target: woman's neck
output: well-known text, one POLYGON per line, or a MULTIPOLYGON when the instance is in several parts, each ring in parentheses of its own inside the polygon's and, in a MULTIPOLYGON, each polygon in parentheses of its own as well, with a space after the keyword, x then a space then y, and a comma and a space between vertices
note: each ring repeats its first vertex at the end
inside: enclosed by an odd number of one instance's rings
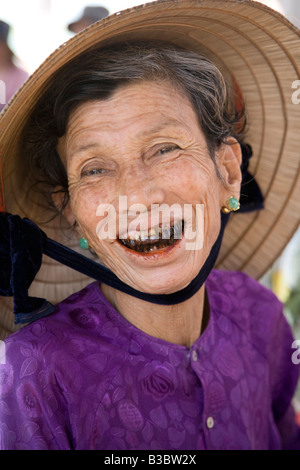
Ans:
POLYGON ((174 344, 178 344, 190 347, 197 340, 201 333, 203 325, 203 314, 208 315, 208 311, 204 307, 205 290, 204 286, 190 299, 182 303, 174 305, 168 306, 153 304, 128 295, 102 284, 101 289, 104 295, 108 300, 125 319, 137 328, 151 336, 161 339, 174 344))

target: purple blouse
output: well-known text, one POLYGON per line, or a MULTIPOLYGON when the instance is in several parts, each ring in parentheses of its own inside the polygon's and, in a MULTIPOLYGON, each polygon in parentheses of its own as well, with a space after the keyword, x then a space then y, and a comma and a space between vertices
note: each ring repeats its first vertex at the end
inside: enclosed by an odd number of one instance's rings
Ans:
POLYGON ((174 450, 229 449, 300 449, 300 430, 295 424, 291 401, 297 382, 299 367, 292 362, 292 337, 290 329, 282 313, 282 305, 270 291, 242 273, 213 271, 206 282, 206 286, 210 307, 210 320, 204 332, 190 349, 149 336, 130 324, 108 303, 95 282, 58 305, 54 314, 29 325, 6 339, 6 364, 0 364, 0 449, 37 449, 174 450))

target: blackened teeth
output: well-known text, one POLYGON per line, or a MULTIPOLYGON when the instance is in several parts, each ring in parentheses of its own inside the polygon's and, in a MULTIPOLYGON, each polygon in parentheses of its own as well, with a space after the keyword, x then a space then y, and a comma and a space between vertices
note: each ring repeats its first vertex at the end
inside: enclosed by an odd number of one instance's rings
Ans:
MULTIPOLYGON (((170 226, 170 239, 165 239, 161 238, 161 236, 157 239, 149 241, 136 240, 128 239, 119 239, 119 242, 126 247, 134 251, 141 252, 149 252, 159 250, 171 245, 178 240, 177 237, 174 241, 174 226, 170 226)), ((183 232, 184 222, 182 222, 182 234, 183 232)))

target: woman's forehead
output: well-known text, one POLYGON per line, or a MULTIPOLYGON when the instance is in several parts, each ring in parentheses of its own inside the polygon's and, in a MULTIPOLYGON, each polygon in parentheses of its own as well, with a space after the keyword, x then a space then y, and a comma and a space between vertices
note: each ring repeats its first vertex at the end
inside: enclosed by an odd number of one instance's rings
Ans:
POLYGON ((66 136, 61 140, 78 139, 83 134, 97 132, 102 134, 108 131, 113 132, 125 132, 129 127, 136 130, 137 135, 140 131, 140 137, 144 137, 148 134, 153 134, 158 133, 168 127, 186 127, 187 123, 197 122, 197 117, 195 112, 187 97, 170 85, 165 83, 161 84, 154 82, 142 82, 144 83, 131 84, 118 89, 111 97, 105 100, 90 101, 82 104, 75 109, 71 114, 69 119, 66 136))
POLYGON ((197 116, 187 97, 169 85, 149 82, 128 85, 116 91, 113 96, 105 100, 86 102, 77 107, 70 115, 66 134, 59 141, 58 149, 61 156, 67 152, 75 153, 81 147, 96 141, 103 144, 126 145, 126 141, 132 139, 144 141, 153 136, 158 136, 161 132, 166 138, 171 131, 173 137, 186 132, 199 131, 197 116))

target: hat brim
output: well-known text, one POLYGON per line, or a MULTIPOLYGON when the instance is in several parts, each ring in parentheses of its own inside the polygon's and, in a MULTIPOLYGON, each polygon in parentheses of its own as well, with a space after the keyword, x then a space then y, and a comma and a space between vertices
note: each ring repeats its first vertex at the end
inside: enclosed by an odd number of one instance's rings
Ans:
MULTIPOLYGON (((226 75, 234 76, 243 94, 247 110, 249 131, 246 139, 253 149, 249 170, 255 177, 264 195, 265 209, 256 213, 234 214, 228 224, 216 268, 243 271, 255 278, 260 278, 280 254, 299 225, 300 201, 299 151, 300 147, 300 105, 293 100, 293 84, 300 79, 300 32, 280 14, 257 2, 250 0, 204 0, 200 2, 195 0, 159 0, 106 17, 72 38, 53 53, 26 82, 4 110, 1 116, 1 146, 4 176, 10 175, 14 168, 14 156, 17 152, 21 133, 33 108, 57 72, 65 63, 88 49, 100 44, 104 46, 127 40, 161 39, 205 54, 217 63, 226 75)), ((49 301, 57 302, 89 281, 67 268, 51 262, 51 267, 44 265, 31 289, 34 295, 45 295, 49 301), (51 294, 47 295, 47 284, 52 288, 51 294)), ((7 189, 10 181, 4 179, 7 195, 7 209, 35 219, 34 209, 11 199, 12 188, 7 189)))

